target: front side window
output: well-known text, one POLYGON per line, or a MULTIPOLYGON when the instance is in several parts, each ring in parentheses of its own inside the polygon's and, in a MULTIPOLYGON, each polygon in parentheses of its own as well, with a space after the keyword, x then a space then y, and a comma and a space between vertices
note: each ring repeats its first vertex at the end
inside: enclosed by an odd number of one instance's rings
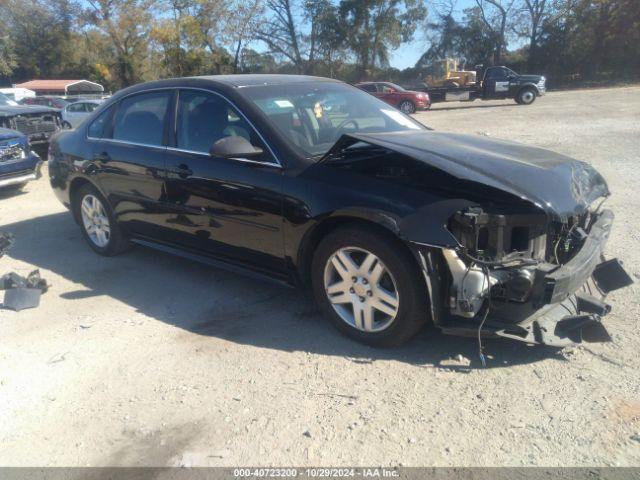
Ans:
POLYGON ((254 146, 262 149, 264 154, 253 159, 258 161, 273 162, 264 144, 253 129, 225 99, 215 94, 201 91, 181 90, 179 94, 176 130, 176 147, 182 149, 202 153, 208 153, 215 142, 223 138, 233 136, 239 136, 250 142, 254 146))
POLYGON ((507 69, 501 67, 499 68, 494 68, 490 69, 487 73, 487 79, 494 80, 499 80, 504 79, 508 77, 508 74, 507 69))
POLYGON ((163 141, 165 120, 172 93, 169 90, 140 94, 125 98, 119 103, 114 122, 113 139, 128 142, 156 146, 163 146, 163 141))
POLYGON ((107 133, 110 118, 114 107, 111 106, 100 114, 90 125, 87 132, 89 137, 96 139, 108 138, 108 131, 107 133))
POLYGON ((296 145, 308 159, 323 156, 343 134, 356 133, 393 132, 426 129, 421 124, 373 96, 357 88, 335 82, 306 82, 295 84, 255 86, 243 89, 243 94, 251 100, 263 112, 274 127, 290 142, 296 145))
POLYGON ((366 85, 361 85, 360 88, 368 92, 375 92, 377 91, 376 86, 375 84, 364 84, 366 85))

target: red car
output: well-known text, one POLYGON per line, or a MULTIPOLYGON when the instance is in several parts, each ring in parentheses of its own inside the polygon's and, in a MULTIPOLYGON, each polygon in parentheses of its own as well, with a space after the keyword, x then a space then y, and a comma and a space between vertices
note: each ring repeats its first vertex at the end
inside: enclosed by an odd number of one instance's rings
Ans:
POLYGON ((425 110, 431 107, 430 99, 428 93, 407 90, 400 86, 389 82, 364 82, 354 85, 357 87, 368 92, 386 102, 398 108, 404 113, 408 114, 413 113, 417 110, 425 110))

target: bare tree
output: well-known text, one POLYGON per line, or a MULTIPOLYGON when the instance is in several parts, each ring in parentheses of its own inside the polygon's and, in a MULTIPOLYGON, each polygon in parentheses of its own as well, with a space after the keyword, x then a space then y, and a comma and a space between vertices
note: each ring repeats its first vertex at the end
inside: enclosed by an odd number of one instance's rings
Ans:
POLYGON ((494 64, 499 65, 501 62, 503 50, 506 48, 506 37, 507 25, 515 0, 475 0, 476 4, 480 10, 482 19, 486 26, 493 34, 495 38, 494 64))
POLYGON ((521 0, 521 4, 518 9, 523 13, 523 19, 519 28, 517 25, 514 29, 515 33, 521 36, 527 37, 529 41, 528 64, 529 70, 533 70, 536 66, 537 62, 537 53, 539 42, 541 32, 545 22, 551 22, 555 21, 561 17, 567 15, 573 6, 574 0, 521 0))
POLYGON ((272 53, 285 58, 291 62, 295 67, 298 73, 304 73, 304 64, 300 48, 301 38, 301 33, 297 30, 293 10, 293 6, 291 0, 266 0, 266 8, 268 16, 263 25, 256 33, 255 37, 266 44, 272 53))

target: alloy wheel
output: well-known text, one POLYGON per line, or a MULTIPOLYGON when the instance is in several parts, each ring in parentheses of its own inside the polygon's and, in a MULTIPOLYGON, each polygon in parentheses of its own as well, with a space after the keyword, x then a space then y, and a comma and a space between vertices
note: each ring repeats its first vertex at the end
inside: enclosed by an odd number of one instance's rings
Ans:
POLYGON ((333 308, 343 321, 356 329, 366 332, 378 332, 386 329, 392 324, 398 313, 400 302, 396 281, 382 261, 374 254, 366 250, 355 247, 346 247, 338 250, 327 260, 324 273, 324 286, 327 297, 333 308))
POLYGON ((82 199, 81 206, 81 215, 84 228, 89 238, 97 247, 102 248, 106 247, 109 243, 111 232, 110 223, 104 207, 99 199, 95 195, 88 194, 82 199))
POLYGON ((408 101, 405 101, 401 103, 400 108, 401 111, 406 114, 410 114, 414 112, 414 107, 412 103, 408 101))

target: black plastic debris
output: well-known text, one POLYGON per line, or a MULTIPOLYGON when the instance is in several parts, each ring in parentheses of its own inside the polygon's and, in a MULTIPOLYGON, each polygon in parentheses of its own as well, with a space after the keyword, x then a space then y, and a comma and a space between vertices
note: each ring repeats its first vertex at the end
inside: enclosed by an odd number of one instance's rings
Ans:
POLYGON ((4 233, 0 232, 0 258, 6 253, 13 244, 14 240, 14 238, 13 234, 9 233, 4 233))
MULTIPOLYGON (((8 273, 0 277, 0 290, 5 290, 4 300, 1 306, 8 309, 18 311, 39 306, 40 296, 48 290, 48 286, 45 280, 41 278, 39 270, 34 270, 25 277, 13 272, 8 273)), ((13 235, 9 233, 0 233, 0 258, 4 255, 12 245, 14 241, 13 235)))

